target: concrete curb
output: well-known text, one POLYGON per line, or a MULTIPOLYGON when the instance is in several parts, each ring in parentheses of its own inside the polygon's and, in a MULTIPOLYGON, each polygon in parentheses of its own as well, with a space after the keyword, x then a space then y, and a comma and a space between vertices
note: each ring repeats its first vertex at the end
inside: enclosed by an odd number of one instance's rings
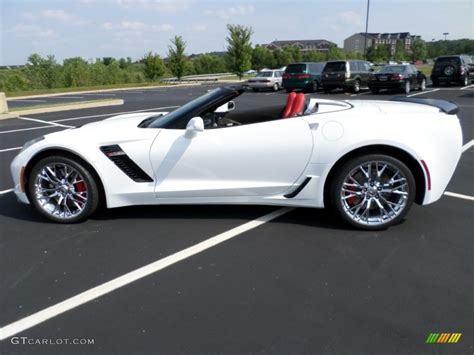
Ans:
POLYGON ((65 111, 82 109, 91 108, 111 106, 120 105, 124 105, 124 100, 120 99, 112 99, 110 100, 102 100, 98 102, 77 103, 71 104, 67 104, 49 107, 28 109, 16 111, 4 114, 0 114, 0 120, 12 118, 15 118, 19 116, 34 114, 53 112, 65 111))
POLYGON ((163 85, 157 86, 133 87, 116 88, 108 89, 101 89, 81 91, 63 92, 59 93, 43 94, 34 95, 20 96, 9 97, 6 99, 7 101, 12 100, 16 100, 32 98, 50 97, 80 94, 95 93, 110 92, 128 90, 145 90, 150 89, 165 88, 187 86, 198 86, 202 83, 188 83, 186 84, 163 85))

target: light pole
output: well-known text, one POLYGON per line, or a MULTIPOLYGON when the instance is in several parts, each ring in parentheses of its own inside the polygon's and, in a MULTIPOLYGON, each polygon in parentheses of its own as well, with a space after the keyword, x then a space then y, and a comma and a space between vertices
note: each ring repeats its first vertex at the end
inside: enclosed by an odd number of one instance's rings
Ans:
POLYGON ((369 16, 370 0, 367 0, 367 9, 366 20, 366 24, 364 40, 364 58, 367 59, 367 42, 368 26, 369 16))
POLYGON ((444 38, 445 42, 447 38, 447 35, 449 35, 448 31, 447 33, 446 31, 444 34, 443 32, 444 38))

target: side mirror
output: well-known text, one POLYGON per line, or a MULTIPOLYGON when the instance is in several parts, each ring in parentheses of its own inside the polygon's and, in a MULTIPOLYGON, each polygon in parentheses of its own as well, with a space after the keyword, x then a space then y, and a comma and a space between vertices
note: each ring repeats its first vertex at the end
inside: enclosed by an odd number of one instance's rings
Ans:
POLYGON ((198 132, 203 132, 204 130, 204 123, 202 118, 198 116, 193 118, 187 123, 185 135, 188 138, 192 138, 196 136, 198 132))
POLYGON ((372 68, 371 69, 370 67, 369 72, 374 72, 376 70, 372 68))

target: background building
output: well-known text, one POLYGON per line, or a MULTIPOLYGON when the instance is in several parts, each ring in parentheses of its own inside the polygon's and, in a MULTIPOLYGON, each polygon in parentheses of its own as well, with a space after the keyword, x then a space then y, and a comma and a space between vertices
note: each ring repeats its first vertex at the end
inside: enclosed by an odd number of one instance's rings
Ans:
MULTIPOLYGON (((402 42, 407 52, 411 52, 411 47, 415 39, 420 39, 420 36, 416 35, 412 35, 408 32, 403 32, 399 33, 367 33, 367 48, 373 47, 377 48, 379 45, 386 44, 390 45, 392 54, 395 52, 395 49, 398 42, 402 42)), ((357 33, 349 37, 344 40, 344 50, 348 52, 357 53, 363 53, 364 51, 365 33, 361 32, 362 33, 357 33)))
POLYGON ((322 39, 315 40, 283 40, 281 41, 277 40, 272 42, 268 44, 261 45, 266 47, 270 50, 282 49, 285 46, 294 46, 299 48, 302 53, 309 51, 325 52, 329 51, 329 47, 330 48, 337 45, 332 42, 322 39))

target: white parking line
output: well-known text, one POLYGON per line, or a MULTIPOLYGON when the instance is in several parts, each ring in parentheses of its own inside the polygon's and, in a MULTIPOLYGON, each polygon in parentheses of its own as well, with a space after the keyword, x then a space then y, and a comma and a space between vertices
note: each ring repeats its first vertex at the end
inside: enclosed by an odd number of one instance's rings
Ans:
POLYGON ((420 91, 420 92, 408 95, 405 97, 411 97, 424 94, 435 92, 441 90, 438 88, 436 89, 435 89, 427 91, 420 91))
POLYGON ((460 90, 464 90, 469 88, 473 88, 474 86, 474 84, 466 86, 465 86, 461 88, 460 89, 460 90))
POLYGON ((373 93, 370 91, 368 91, 366 92, 356 94, 352 94, 350 95, 351 97, 364 95, 371 94, 373 93))
POLYGON ((73 126, 65 125, 49 121, 42 120, 38 119, 30 118, 26 117, 18 116, 18 119, 23 120, 37 122, 46 124, 59 127, 68 128, 76 128, 73 126))
MULTIPOLYGON (((13 190, 13 188, 9 189, 0 191, 0 195, 6 194, 12 192, 13 190)), ((1 333, 1 328, 0 330, 0 335, 1 333)))
POLYGON ((8 99, 8 101, 25 102, 46 102, 46 100, 42 100, 30 99, 8 99))
POLYGON ((51 99, 82 99, 85 97, 79 96, 52 96, 47 98, 51 99))
POLYGON ((0 153, 12 151, 19 150, 23 148, 21 147, 12 147, 14 148, 0 149, 0 153))
POLYGON ((445 193, 444 191, 444 195, 452 197, 461 198, 459 199, 464 199, 472 201, 474 201, 474 196, 472 196, 456 193, 446 191, 445 193))
POLYGON ((77 307, 120 288, 159 271, 176 263, 195 255, 244 233, 283 215, 294 209, 292 208, 282 208, 236 227, 171 255, 125 274, 105 283, 90 289, 70 298, 31 315, 0 328, 0 340, 3 340, 77 307))
POLYGON ((462 147, 462 151, 463 153, 473 146, 474 144, 474 139, 472 140, 467 143, 462 147))

